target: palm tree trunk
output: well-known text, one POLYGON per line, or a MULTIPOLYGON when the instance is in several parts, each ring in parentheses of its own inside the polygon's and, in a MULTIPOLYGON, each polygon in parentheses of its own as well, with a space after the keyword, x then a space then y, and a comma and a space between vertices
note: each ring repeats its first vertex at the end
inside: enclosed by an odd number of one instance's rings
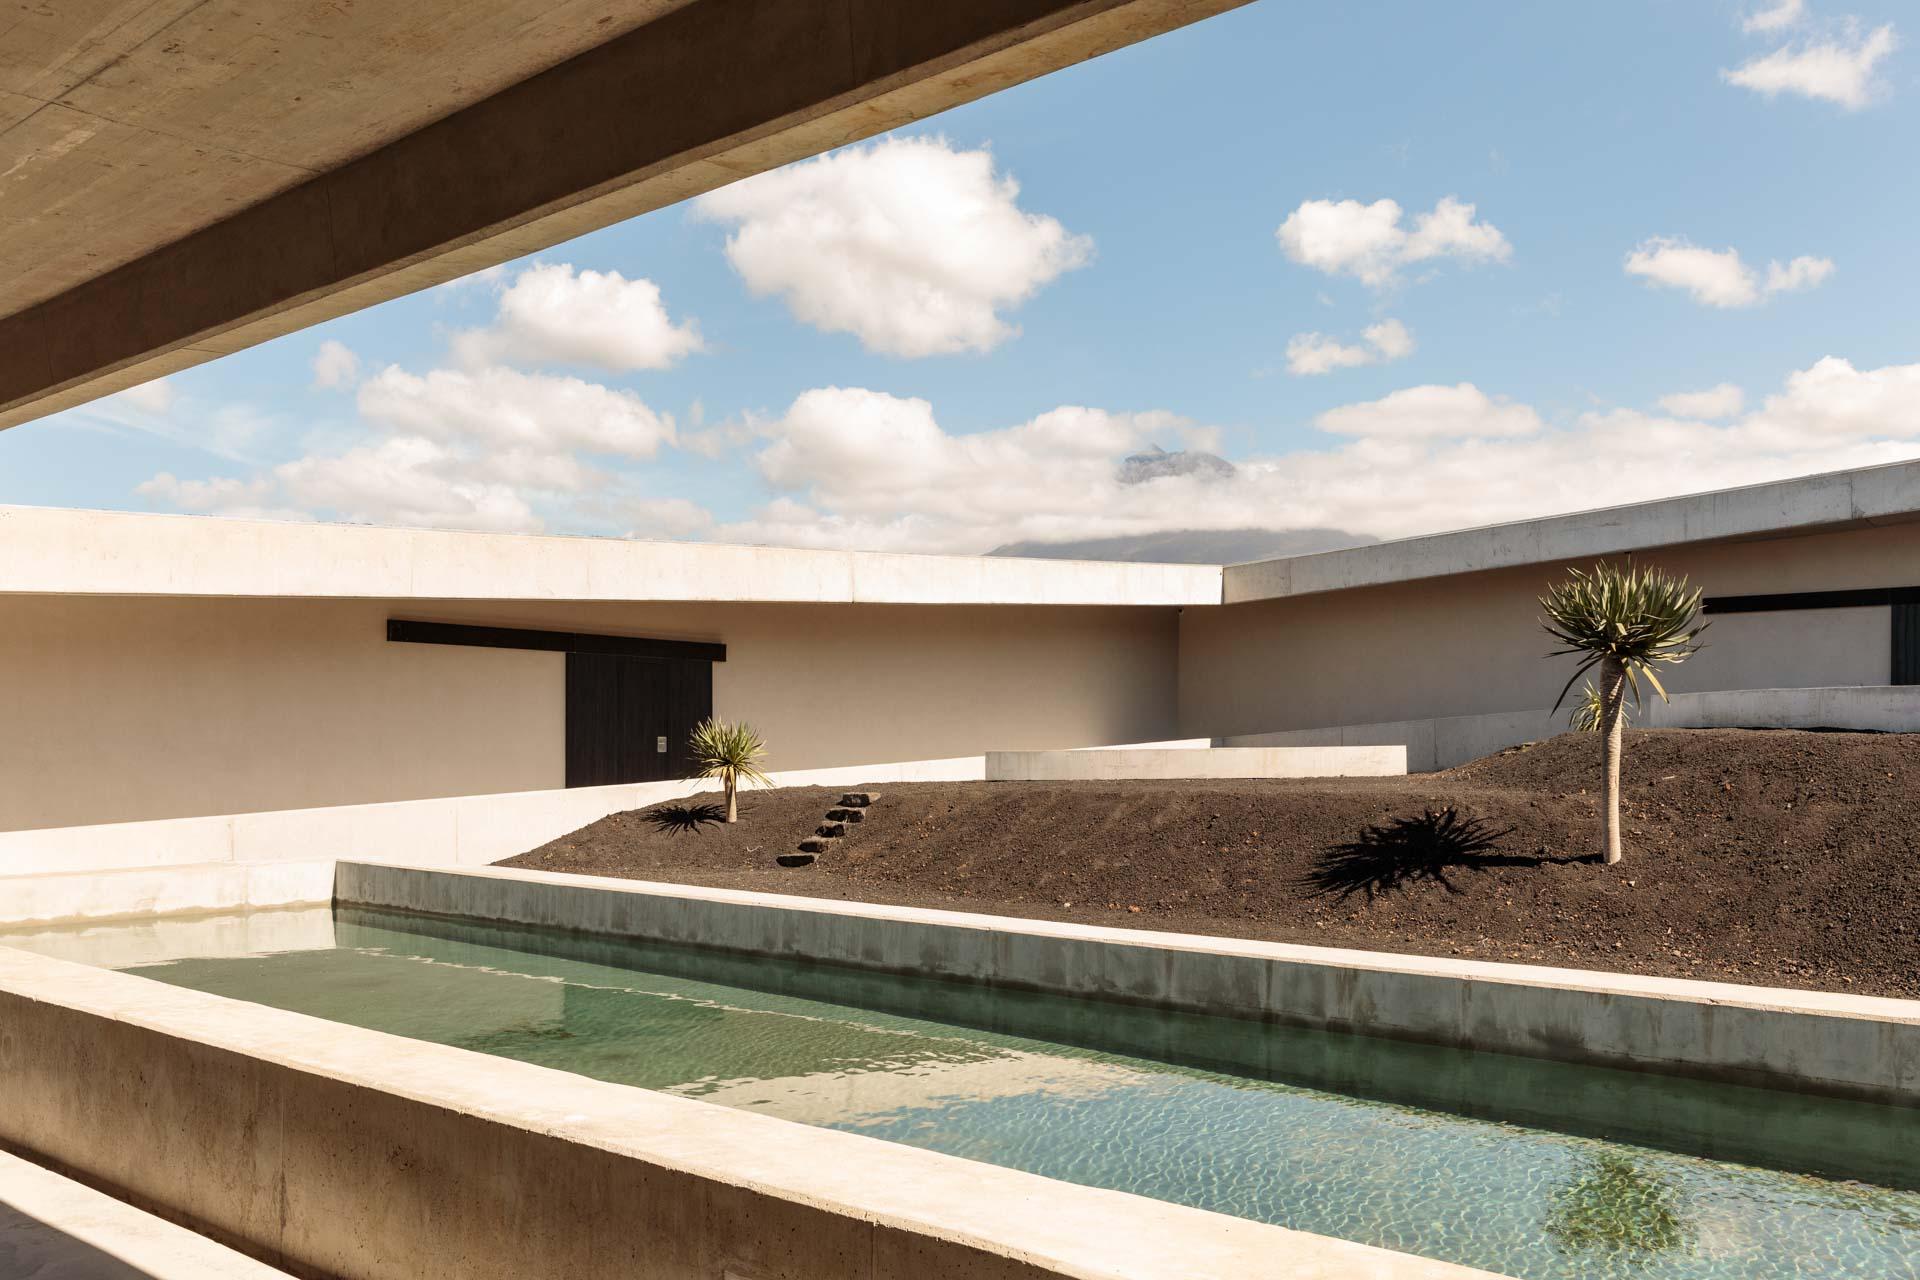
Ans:
MULTIPOLYGON (((737 819, 737 776, 730 771, 724 775, 724 781, 726 800, 726 823, 735 823, 737 819)), ((1617 784, 1617 767, 1615 773, 1617 784)))
POLYGON ((1617 659, 1608 658, 1601 664, 1599 689, 1602 700, 1603 743, 1602 850, 1605 862, 1610 865, 1622 861, 1620 808, 1621 766, 1626 689, 1625 669, 1617 659))

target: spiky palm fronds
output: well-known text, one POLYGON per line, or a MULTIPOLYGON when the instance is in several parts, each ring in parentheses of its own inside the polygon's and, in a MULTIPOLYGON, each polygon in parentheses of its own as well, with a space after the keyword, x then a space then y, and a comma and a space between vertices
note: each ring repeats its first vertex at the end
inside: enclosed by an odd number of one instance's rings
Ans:
POLYGON ((1699 621, 1701 591, 1659 569, 1621 568, 1602 561, 1589 572, 1570 568, 1568 579, 1551 587, 1539 602, 1546 615, 1541 625, 1565 646, 1548 656, 1579 655, 1582 660, 1553 706, 1557 710, 1578 680, 1610 659, 1620 663, 1636 706, 1640 701, 1639 681, 1643 676, 1664 701, 1667 695, 1654 670, 1657 665, 1680 663, 1700 649, 1698 638, 1708 625, 1699 621))
MULTIPOLYGON (((1569 727, 1578 732, 1598 732, 1605 728, 1605 705, 1602 693, 1590 679, 1582 686, 1569 713, 1569 727)), ((1628 714, 1623 707, 1623 720, 1628 714)))
POLYGON ((758 764, 766 752, 765 744, 757 732, 745 723, 729 723, 711 716, 696 726, 690 737, 690 748, 694 769, 691 778, 721 778, 726 796, 726 822, 737 820, 736 791, 742 781, 762 785, 772 785, 771 780, 758 764))

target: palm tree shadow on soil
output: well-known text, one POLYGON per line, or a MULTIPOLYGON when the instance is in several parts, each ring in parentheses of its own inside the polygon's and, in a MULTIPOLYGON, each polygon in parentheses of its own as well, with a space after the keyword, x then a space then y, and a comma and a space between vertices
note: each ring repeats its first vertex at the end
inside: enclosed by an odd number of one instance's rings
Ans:
POLYGON ((1435 882, 1452 894, 1464 892, 1449 879, 1448 872, 1457 869, 1482 870, 1497 867, 1533 867, 1593 861, 1589 856, 1518 855, 1499 852, 1501 840, 1511 833, 1512 827, 1496 829, 1483 818, 1461 817, 1452 806, 1364 828, 1356 840, 1328 848, 1299 882, 1310 896, 1344 899, 1361 892, 1369 899, 1425 881, 1435 882))
POLYGON ((686 802, 659 806, 645 813, 645 820, 666 834, 679 835, 699 832, 704 826, 724 824, 726 812, 721 804, 709 802, 701 803, 686 802))

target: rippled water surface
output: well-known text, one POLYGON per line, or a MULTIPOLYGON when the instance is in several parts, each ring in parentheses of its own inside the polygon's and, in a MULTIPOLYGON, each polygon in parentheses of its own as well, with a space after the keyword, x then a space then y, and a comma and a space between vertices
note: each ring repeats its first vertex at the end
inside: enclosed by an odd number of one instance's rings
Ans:
POLYGON ((134 971, 164 982, 951 1154, 1541 1280, 1920 1276, 1920 1192, 1920 1119, 1920 1113, 1179 1015, 553 933, 342 909, 338 914, 285 912, 202 922, 196 934, 129 925, 0 940, 134 971))

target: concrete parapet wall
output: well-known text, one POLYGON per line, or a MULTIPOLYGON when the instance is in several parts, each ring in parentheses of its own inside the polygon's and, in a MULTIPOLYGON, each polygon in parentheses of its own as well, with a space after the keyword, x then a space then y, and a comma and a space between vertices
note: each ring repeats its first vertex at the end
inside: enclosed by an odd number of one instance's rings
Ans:
POLYGON ((1349 746, 1339 745, 1235 746, 1219 748, 1183 744, 1155 749, 1113 748, 1095 750, 988 752, 985 759, 985 777, 990 781, 1246 779, 1405 775, 1409 756, 1404 745, 1349 746))
POLYGON ((0 1152, 0 1263, 15 1280, 286 1280, 285 1274, 182 1228, 21 1159, 0 1152))
MULTIPOLYGON (((0 832, 0 877, 140 868, 151 869, 222 862, 257 863, 346 858, 443 865, 482 865, 520 853, 612 814, 718 788, 717 782, 702 780, 532 791, 113 824, 0 832)), ((866 783, 978 780, 984 776, 982 756, 776 772, 770 776, 781 786, 848 786, 866 783)))
POLYGON ((0 947, 0 1144, 297 1275, 355 1280, 520 1280, 533 1275, 585 1280, 1008 1280, 1070 1275, 1085 1280, 1472 1280, 1483 1272, 704 1103, 329 1022, 0 947))
POLYGON ((333 863, 329 859, 264 864, 207 863, 113 870, 0 877, 0 925, 114 920, 214 913, 328 903, 332 896, 333 863))
MULTIPOLYGON (((1676 694, 1666 703, 1653 696, 1631 717, 1633 726, 1645 728, 1750 728, 1835 729, 1876 732, 1920 732, 1920 686, 1850 686, 1846 687, 1730 690, 1676 694)), ((1386 743, 1405 745, 1409 773, 1450 768, 1512 746, 1545 739, 1567 731, 1565 709, 1559 712, 1539 711, 1507 712, 1228 736, 1220 741, 1227 747, 1312 748, 1386 743)))
POLYGON ((335 895, 340 902, 612 934, 975 982, 1565 1061, 1667 1073, 1904 1105, 1920 1104, 1920 1002, 1559 969, 1288 945, 493 868, 455 872, 342 862, 335 895))

